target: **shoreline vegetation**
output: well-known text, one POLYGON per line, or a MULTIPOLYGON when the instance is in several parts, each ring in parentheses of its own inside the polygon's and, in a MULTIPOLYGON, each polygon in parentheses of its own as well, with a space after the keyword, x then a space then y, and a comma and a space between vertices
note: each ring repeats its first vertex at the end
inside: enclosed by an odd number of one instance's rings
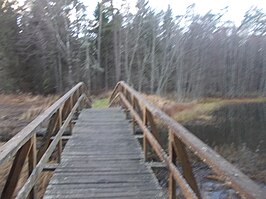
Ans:
POLYGON ((266 103, 266 97, 243 98, 209 98, 194 100, 190 102, 182 103, 176 102, 172 97, 166 98, 168 97, 162 97, 155 95, 146 95, 145 93, 144 97, 153 104, 162 110, 171 117, 182 124, 192 121, 198 120, 203 121, 208 121, 212 119, 211 113, 217 110, 223 106, 233 104, 238 104, 259 103, 266 103))
MULTIPOLYGON (((215 125, 212 120, 214 116, 211 114, 227 105, 245 104, 254 103, 266 103, 266 97, 246 98, 234 98, 230 99, 222 98, 209 98, 197 100, 185 103, 180 103, 173 100, 173 98, 162 97, 155 95, 144 95, 149 101, 159 108, 165 112, 171 117, 183 125, 190 124, 195 122, 199 122, 203 125, 215 125)), ((248 176, 253 180, 259 184, 264 187, 266 186, 266 171, 265 167, 266 163, 266 154, 260 154, 249 149, 245 144, 236 145, 232 143, 226 143, 220 146, 214 145, 213 149, 248 176)), ((163 128, 159 121, 157 121, 158 128, 163 129, 163 128)))
MULTIPOLYGON (((142 94, 148 101, 154 105, 159 108, 171 117, 182 124, 190 121, 199 120, 207 121, 211 119, 211 113, 225 105, 236 104, 259 103, 266 103, 266 97, 258 97, 236 98, 205 98, 197 100, 192 100, 189 102, 179 102, 172 97, 173 96, 167 97, 163 97, 158 95, 142 94)), ((92 108, 107 108, 109 103, 109 96, 111 95, 111 91, 106 94, 91 97, 93 98, 92 108)))

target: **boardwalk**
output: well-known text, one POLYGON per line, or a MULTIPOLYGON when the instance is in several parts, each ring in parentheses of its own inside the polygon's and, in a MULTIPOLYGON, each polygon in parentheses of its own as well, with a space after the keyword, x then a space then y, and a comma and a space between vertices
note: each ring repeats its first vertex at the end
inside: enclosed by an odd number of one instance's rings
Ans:
POLYGON ((186 129, 155 106, 150 103, 139 93, 124 82, 118 82, 110 98, 110 106, 119 105, 130 114, 134 125, 130 125, 121 109, 117 108, 111 108, 98 110, 92 109, 84 109, 91 107, 91 101, 88 96, 85 84, 80 82, 58 100, 0 148, 0 166, 13 162, 7 175, 0 198, 5 199, 23 199, 28 198, 35 199, 40 197, 37 191, 40 187, 38 183, 42 172, 54 167, 47 167, 50 157, 54 155, 60 163, 47 187, 44 198, 49 199, 59 198, 63 199, 76 198, 109 198, 142 199, 165 198, 165 194, 159 185, 152 171, 143 161, 149 159, 148 147, 153 150, 168 171, 167 196, 171 199, 182 196, 191 199, 203 198, 200 188, 194 173, 199 172, 192 167, 189 153, 192 153, 201 160, 238 195, 244 198, 255 199, 265 199, 266 191, 253 181, 186 129), (74 117, 77 109, 83 109, 81 113, 73 130, 73 134, 62 152, 62 142, 63 136, 74 117), (168 151, 164 150, 161 144, 157 122, 168 129, 167 133, 168 139, 167 143, 168 151), (131 131, 136 127, 141 129, 143 138, 141 147, 131 131), (20 177, 26 165, 29 175, 20 187, 20 177), (46 131, 42 138, 37 138, 39 129, 43 129, 46 124, 46 131), (53 152, 57 149, 57 153, 53 152))
POLYGON ((72 137, 68 142, 62 154, 62 160, 60 166, 56 169, 52 178, 47 188, 44 199, 65 198, 126 198, 130 199, 137 198, 143 199, 164 198, 163 192, 150 168, 145 165, 143 158, 143 153, 138 142, 132 134, 129 122, 125 119, 125 115, 120 108, 111 108, 107 109, 86 109, 82 111, 74 128, 72 137))

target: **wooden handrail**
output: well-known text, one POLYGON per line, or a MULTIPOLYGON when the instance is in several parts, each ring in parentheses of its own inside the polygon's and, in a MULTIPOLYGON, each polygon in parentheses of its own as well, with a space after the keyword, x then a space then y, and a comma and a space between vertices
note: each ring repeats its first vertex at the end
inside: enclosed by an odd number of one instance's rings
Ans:
POLYGON ((86 87, 83 83, 79 83, 70 90, 24 128, 0 148, 0 165, 14 158, 8 177, 1 195, 1 199, 5 199, 12 198, 18 182, 20 174, 27 158, 28 159, 29 175, 27 181, 23 186, 18 195, 17 198, 25 198, 28 196, 31 198, 36 198, 35 186, 39 175, 42 171, 45 165, 56 148, 57 146, 57 157, 59 162, 61 158, 62 144, 62 135, 67 127, 72 128, 71 122, 73 115, 81 104, 82 101, 89 107, 91 106, 91 102, 88 96, 86 87), (47 121, 48 123, 47 131, 40 144, 40 148, 37 149, 36 130, 47 121), (51 143, 51 137, 55 137, 51 143))
POLYGON ((200 192, 197 185, 188 157, 187 150, 191 151, 211 168, 215 172, 221 176, 237 193, 244 198, 263 199, 266 194, 264 190, 221 156, 216 152, 181 125, 155 106, 150 103, 139 93, 122 81, 117 83, 113 92, 110 98, 110 106, 114 105, 118 99, 120 103, 130 111, 132 117, 133 129, 136 122, 142 130, 144 135, 143 142, 143 147, 146 160, 147 156, 147 143, 151 146, 158 156, 167 166, 170 173, 169 178, 169 198, 175 198, 175 183, 177 182, 182 190, 183 194, 188 198, 201 198, 200 192), (168 156, 159 143, 154 132, 156 127, 153 121, 155 119, 159 120, 162 124, 168 128, 169 139, 168 140, 169 154, 168 156), (183 172, 183 176, 178 170, 175 164, 178 156, 183 172), (148 125, 153 126, 153 130, 149 130, 148 125))

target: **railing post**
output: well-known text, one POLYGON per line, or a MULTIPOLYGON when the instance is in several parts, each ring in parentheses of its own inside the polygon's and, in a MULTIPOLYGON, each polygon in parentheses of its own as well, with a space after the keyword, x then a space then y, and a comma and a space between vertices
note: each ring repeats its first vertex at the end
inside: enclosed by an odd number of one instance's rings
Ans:
MULTIPOLYGON (((144 156, 144 160, 147 161, 148 151, 148 144, 147 137, 145 132, 143 132, 143 146, 144 156)), ((143 124, 146 125, 147 125, 147 114, 146 116, 147 112, 145 111, 147 111, 145 107, 144 106, 143 113, 143 124)))
MULTIPOLYGON (((36 134, 34 134, 30 141, 31 141, 31 147, 29 153, 28 159, 28 163, 29 177, 36 166, 37 157, 36 144, 36 134)), ((36 199, 37 197, 36 185, 35 187, 34 185, 29 195, 29 199, 36 199)))
MULTIPOLYGON (((78 89, 76 92, 76 100, 78 100, 80 95, 80 93, 78 89)), ((77 109, 77 112, 80 112, 80 104, 77 109)))
POLYGON ((39 160, 40 160, 42 156, 45 152, 49 145, 51 140, 50 140, 53 134, 56 130, 56 126, 58 125, 58 120, 59 110, 57 110, 57 111, 50 119, 47 129, 47 131, 44 137, 43 137, 41 142, 42 144, 40 148, 37 153, 37 162, 39 162, 39 160))
MULTIPOLYGON (((132 101, 128 99, 131 97, 129 95, 129 93, 127 89, 125 89, 124 93, 125 91, 124 95, 127 101, 130 102, 132 101)), ((129 110, 125 105, 126 120, 127 118, 129 120, 130 119, 130 115, 129 110)))
POLYGON ((201 198, 201 195, 195 178, 193 172, 192 167, 189 160, 185 146, 177 137, 173 135, 173 146, 176 153, 179 159, 180 159, 180 163, 182 167, 183 173, 184 178, 185 178, 189 185, 192 189, 199 199, 201 198))
MULTIPOLYGON (((74 126, 73 122, 72 118, 69 124, 70 135, 72 135, 73 126, 74 126)), ((74 105, 73 100, 73 95, 71 95, 70 98, 69 107, 70 105, 70 109, 71 111, 74 105)))
MULTIPOLYGON (((132 114, 132 129, 134 135, 135 133, 135 118, 132 114)), ((131 103, 134 110, 135 110, 135 100, 133 94, 131 97, 131 103)))
POLYGON ((151 127, 151 131, 153 135, 159 143, 161 146, 162 144, 159 138, 159 134, 157 129, 156 124, 154 121, 153 116, 150 112, 151 111, 146 110, 146 116, 149 123, 151 127))
MULTIPOLYGON (((120 95, 124 95, 123 91, 123 87, 121 85, 119 88, 120 95)), ((123 106, 122 99, 121 101, 120 99, 118 104, 121 108, 122 107, 123 110, 124 108, 124 104, 123 106)))
MULTIPOLYGON (((176 165, 176 154, 173 147, 173 135, 170 129, 168 131, 168 143, 169 157, 170 161, 175 165, 176 165)), ((171 199, 175 199, 176 197, 176 183, 174 178, 170 170, 169 172, 169 176, 168 180, 169 184, 168 185, 168 198, 171 199)))
POLYGON ((3 190, 2 192, 1 199, 8 199, 12 198, 13 195, 17 185, 20 175, 24 165, 25 160, 28 155, 31 145, 31 140, 29 140, 20 148, 16 155, 11 168, 9 172, 9 174, 3 190))
MULTIPOLYGON (((57 162, 60 163, 61 161, 62 145, 62 140, 60 137, 60 139, 57 146, 57 162)), ((58 123, 56 124, 58 124, 57 129, 59 130, 61 128, 62 124, 62 108, 60 108, 59 111, 58 119, 58 123)))

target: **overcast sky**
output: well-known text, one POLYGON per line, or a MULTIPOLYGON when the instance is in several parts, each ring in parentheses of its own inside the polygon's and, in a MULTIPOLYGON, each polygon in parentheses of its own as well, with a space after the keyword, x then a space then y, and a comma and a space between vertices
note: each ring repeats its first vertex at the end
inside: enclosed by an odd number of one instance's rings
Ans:
MULTIPOLYGON (((245 13, 250 7, 255 6, 260 7, 258 8, 263 8, 266 13, 266 0, 149 0, 149 5, 153 8, 159 11, 163 9, 163 10, 167 10, 168 4, 170 4, 173 11, 174 15, 180 15, 185 14, 186 8, 190 5, 194 3, 196 4, 195 11, 201 14, 204 14, 210 10, 216 13, 227 6, 228 6, 228 13, 226 14, 224 19, 234 21, 238 25, 239 25, 245 13)), ((95 8, 98 1, 96 0, 83 0, 85 5, 88 6, 88 14, 93 12, 95 8)), ((126 0, 131 3, 132 12, 135 8, 135 4, 136 0, 126 0)), ((121 0, 114 0, 114 2, 117 6, 121 4, 121 0)))

